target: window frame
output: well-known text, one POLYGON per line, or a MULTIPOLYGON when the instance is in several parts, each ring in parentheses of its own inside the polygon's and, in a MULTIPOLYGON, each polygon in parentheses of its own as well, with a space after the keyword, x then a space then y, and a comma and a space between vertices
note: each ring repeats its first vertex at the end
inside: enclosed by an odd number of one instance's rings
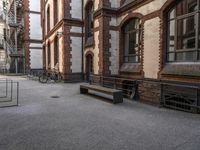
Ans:
POLYGON ((94 10, 94 5, 92 1, 90 2, 86 5, 86 10, 85 8, 86 14, 86 32, 87 38, 93 37, 94 35, 94 16, 93 18, 94 10))
POLYGON ((49 70, 51 67, 51 45, 50 41, 48 41, 47 48, 47 61, 48 65, 47 63, 48 66, 47 66, 49 70))
POLYGON ((171 63, 188 62, 200 62, 200 46, 199 48, 200 42, 200 33, 199 35, 200 27, 200 4, 199 0, 197 0, 197 9, 196 11, 185 14, 178 16, 177 15, 177 6, 181 1, 178 3, 177 3, 171 7, 167 13, 166 20, 166 28, 167 26, 166 35, 166 56, 165 58, 167 63, 171 63), (193 48, 185 48, 179 49, 177 48, 178 38, 178 21, 190 18, 190 17, 194 17, 194 27, 196 24, 195 34, 194 39, 195 37, 195 47, 193 48), (172 51, 170 51, 170 23, 171 21, 175 21, 174 38, 174 50, 172 51), (192 52, 194 53, 196 58, 192 58, 192 60, 187 60, 186 58, 181 60, 178 60, 177 55, 180 53, 187 55, 187 53, 189 53, 192 52), (170 19, 170 14, 174 9, 174 18, 170 19), (173 60, 170 60, 170 54, 173 54, 173 60))
POLYGON ((58 7, 58 0, 54 0, 54 26, 57 24, 58 20, 58 13, 59 15, 58 10, 59 10, 58 7))
POLYGON ((47 9, 47 19, 46 24, 47 22, 46 26, 47 24, 47 34, 49 32, 51 27, 50 22, 51 22, 50 19, 51 19, 50 14, 50 6, 48 6, 47 9))
MULTIPOLYGON (((139 18, 135 17, 133 18, 131 18, 128 20, 126 22, 122 27, 123 49, 123 63, 132 63, 136 64, 141 62, 141 39, 142 41, 141 37, 142 33, 141 35, 142 30, 141 21, 139 18), (133 54, 130 53, 131 49, 130 51, 130 44, 128 44, 128 53, 130 54, 126 54, 126 42, 127 44, 126 39, 127 41, 126 37, 128 33, 129 37, 130 37, 130 34, 136 34, 138 39, 138 44, 135 44, 134 47, 135 53, 133 54), (125 31, 125 29, 128 25, 129 27, 131 22, 131 21, 135 20, 138 20, 137 24, 138 22, 138 28, 132 29, 128 31, 125 31), (136 59, 132 61, 129 59, 133 58, 136 59), (135 50, 136 49, 138 50, 135 50)), ((130 41, 128 38, 128 43, 130 43, 130 41)))
POLYGON ((54 39, 54 65, 55 67, 58 62, 59 64, 59 38, 56 36, 54 39))

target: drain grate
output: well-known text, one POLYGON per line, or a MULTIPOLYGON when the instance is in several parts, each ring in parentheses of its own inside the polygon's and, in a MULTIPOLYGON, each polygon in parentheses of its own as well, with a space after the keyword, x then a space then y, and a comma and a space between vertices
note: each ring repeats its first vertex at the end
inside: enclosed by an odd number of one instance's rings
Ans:
POLYGON ((56 98, 60 98, 60 96, 51 96, 51 98, 58 99, 56 98))

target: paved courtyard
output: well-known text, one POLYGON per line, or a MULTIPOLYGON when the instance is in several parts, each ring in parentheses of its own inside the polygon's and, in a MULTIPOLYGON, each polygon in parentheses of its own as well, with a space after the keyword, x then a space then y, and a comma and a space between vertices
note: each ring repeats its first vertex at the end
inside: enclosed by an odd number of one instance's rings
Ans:
POLYGON ((66 84, 62 83, 56 84, 41 84, 36 81, 28 80, 22 77, 9 77, 20 82, 20 107, 0 108, 0 150, 200 150, 200 115, 182 112, 161 108, 154 107, 136 102, 125 100, 123 104, 114 105, 108 101, 106 101, 101 98, 90 95, 79 95, 79 84, 66 84), (53 96, 59 96, 59 98, 50 98, 53 96))

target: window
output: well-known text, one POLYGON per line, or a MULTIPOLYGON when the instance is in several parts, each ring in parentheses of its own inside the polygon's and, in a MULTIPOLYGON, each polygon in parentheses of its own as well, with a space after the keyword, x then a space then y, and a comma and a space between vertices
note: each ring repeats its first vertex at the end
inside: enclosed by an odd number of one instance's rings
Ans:
POLYGON ((54 0, 54 24, 55 26, 58 21, 58 0, 54 0))
POLYGON ((47 10, 47 34, 50 30, 50 7, 48 7, 47 10))
POLYGON ((48 59, 47 62, 48 60, 48 68, 51 68, 51 51, 50 42, 48 42, 48 46, 47 49, 48 47, 47 51, 48 59))
POLYGON ((199 4, 198 0, 183 0, 178 3, 168 12, 167 23, 167 61, 170 62, 193 62, 198 61, 200 60, 199 56, 200 50, 200 31, 199 33, 200 25, 200 13, 199 4))
POLYGON ((54 66, 56 66, 59 62, 59 43, 57 42, 59 42, 57 37, 56 35, 54 42, 54 66))
POLYGON ((86 17, 87 25, 86 29, 87 27, 87 31, 86 34, 87 32, 87 37, 89 37, 93 36, 93 15, 94 11, 93 4, 91 1, 91 4, 90 2, 86 8, 86 17))
POLYGON ((124 62, 127 63, 136 63, 140 62, 140 31, 140 20, 136 18, 135 18, 128 21, 123 28, 123 32, 124 46, 124 62))

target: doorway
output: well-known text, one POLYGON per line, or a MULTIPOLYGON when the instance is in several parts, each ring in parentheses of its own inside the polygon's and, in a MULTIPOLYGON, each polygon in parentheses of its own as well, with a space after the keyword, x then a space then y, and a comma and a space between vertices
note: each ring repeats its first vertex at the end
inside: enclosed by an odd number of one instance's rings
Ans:
POLYGON ((93 73, 93 56, 90 54, 89 53, 86 57, 86 81, 89 81, 90 77, 90 75, 94 74, 93 73))

